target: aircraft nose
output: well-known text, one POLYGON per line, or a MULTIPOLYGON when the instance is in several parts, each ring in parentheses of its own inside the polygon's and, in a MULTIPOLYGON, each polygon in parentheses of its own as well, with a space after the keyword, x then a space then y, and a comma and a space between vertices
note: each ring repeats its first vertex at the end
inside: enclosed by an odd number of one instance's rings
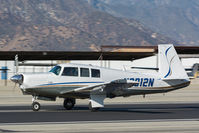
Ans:
POLYGON ((10 78, 10 79, 12 82, 22 84, 23 80, 23 75, 15 75, 10 78))

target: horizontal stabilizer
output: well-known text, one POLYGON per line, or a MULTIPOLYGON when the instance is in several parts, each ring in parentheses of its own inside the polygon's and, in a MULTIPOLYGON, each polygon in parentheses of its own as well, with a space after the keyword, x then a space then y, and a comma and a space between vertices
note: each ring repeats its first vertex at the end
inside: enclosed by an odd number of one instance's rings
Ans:
POLYGON ((137 69, 150 70, 159 70, 159 68, 155 68, 147 67, 130 67, 133 69, 137 69))
MULTIPOLYGON (((149 70, 157 70, 158 72, 159 68, 155 68, 147 67, 131 67, 132 69, 136 69, 149 70)), ((192 71, 194 69, 192 68, 185 68, 185 71, 192 71)))

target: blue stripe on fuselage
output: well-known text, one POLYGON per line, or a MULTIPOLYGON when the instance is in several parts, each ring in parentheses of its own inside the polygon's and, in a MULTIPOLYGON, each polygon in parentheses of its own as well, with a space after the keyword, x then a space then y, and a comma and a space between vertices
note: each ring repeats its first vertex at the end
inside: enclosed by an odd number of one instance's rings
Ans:
POLYGON ((44 84, 38 85, 41 86, 46 86, 55 85, 59 85, 72 84, 83 84, 96 83, 105 83, 103 82, 64 82, 62 83, 56 83, 44 84))

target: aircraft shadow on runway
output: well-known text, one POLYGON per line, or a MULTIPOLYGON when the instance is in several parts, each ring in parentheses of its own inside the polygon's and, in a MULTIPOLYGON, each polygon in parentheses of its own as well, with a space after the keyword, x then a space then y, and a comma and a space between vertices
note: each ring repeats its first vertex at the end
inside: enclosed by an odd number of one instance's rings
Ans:
MULTIPOLYGON (((155 114, 160 113, 169 113, 171 112, 167 112, 163 111, 165 112, 158 111, 158 109, 151 111, 149 111, 150 109, 149 110, 145 109, 136 108, 126 107, 119 107, 115 106, 117 107, 112 108, 114 107, 108 107, 102 108, 97 111, 93 111, 96 112, 122 112, 137 113, 157 113, 155 114)), ((74 107, 73 110, 78 111, 90 111, 88 107, 74 107)))
MULTIPOLYGON (((177 111, 180 110, 191 110, 189 109, 195 110, 199 110, 199 104, 195 104, 177 105, 163 105, 157 104, 149 105, 151 104, 143 105, 139 105, 135 104, 137 105, 108 105, 103 108, 100 109, 96 112, 120 112, 139 113, 155 114, 160 113, 172 113, 173 110, 177 111)), ((84 111, 82 112, 89 111, 90 111, 87 105, 82 105, 76 106, 71 110, 65 110, 62 106, 56 105, 43 105, 40 111, 38 112, 44 112, 48 111, 59 112, 79 112, 84 111)), ((29 106, 0 106, 0 110, 3 111, 3 110, 16 111, 31 111, 31 107, 29 106)))

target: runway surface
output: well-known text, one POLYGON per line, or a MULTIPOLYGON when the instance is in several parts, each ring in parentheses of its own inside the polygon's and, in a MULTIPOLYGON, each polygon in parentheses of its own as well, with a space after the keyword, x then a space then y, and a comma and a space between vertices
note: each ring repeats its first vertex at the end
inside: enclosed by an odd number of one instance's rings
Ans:
POLYGON ((0 123, 21 123, 44 122, 64 122, 87 121, 105 121, 128 120, 158 120, 163 119, 161 120, 168 119, 199 119, 199 103, 187 103, 185 104, 135 104, 113 105, 107 105, 102 109, 96 112, 92 112, 88 109, 87 105, 78 105, 72 110, 66 110, 61 106, 47 105, 43 105, 39 112, 33 112, 30 106, 26 105, 20 106, 0 106, 0 123))

